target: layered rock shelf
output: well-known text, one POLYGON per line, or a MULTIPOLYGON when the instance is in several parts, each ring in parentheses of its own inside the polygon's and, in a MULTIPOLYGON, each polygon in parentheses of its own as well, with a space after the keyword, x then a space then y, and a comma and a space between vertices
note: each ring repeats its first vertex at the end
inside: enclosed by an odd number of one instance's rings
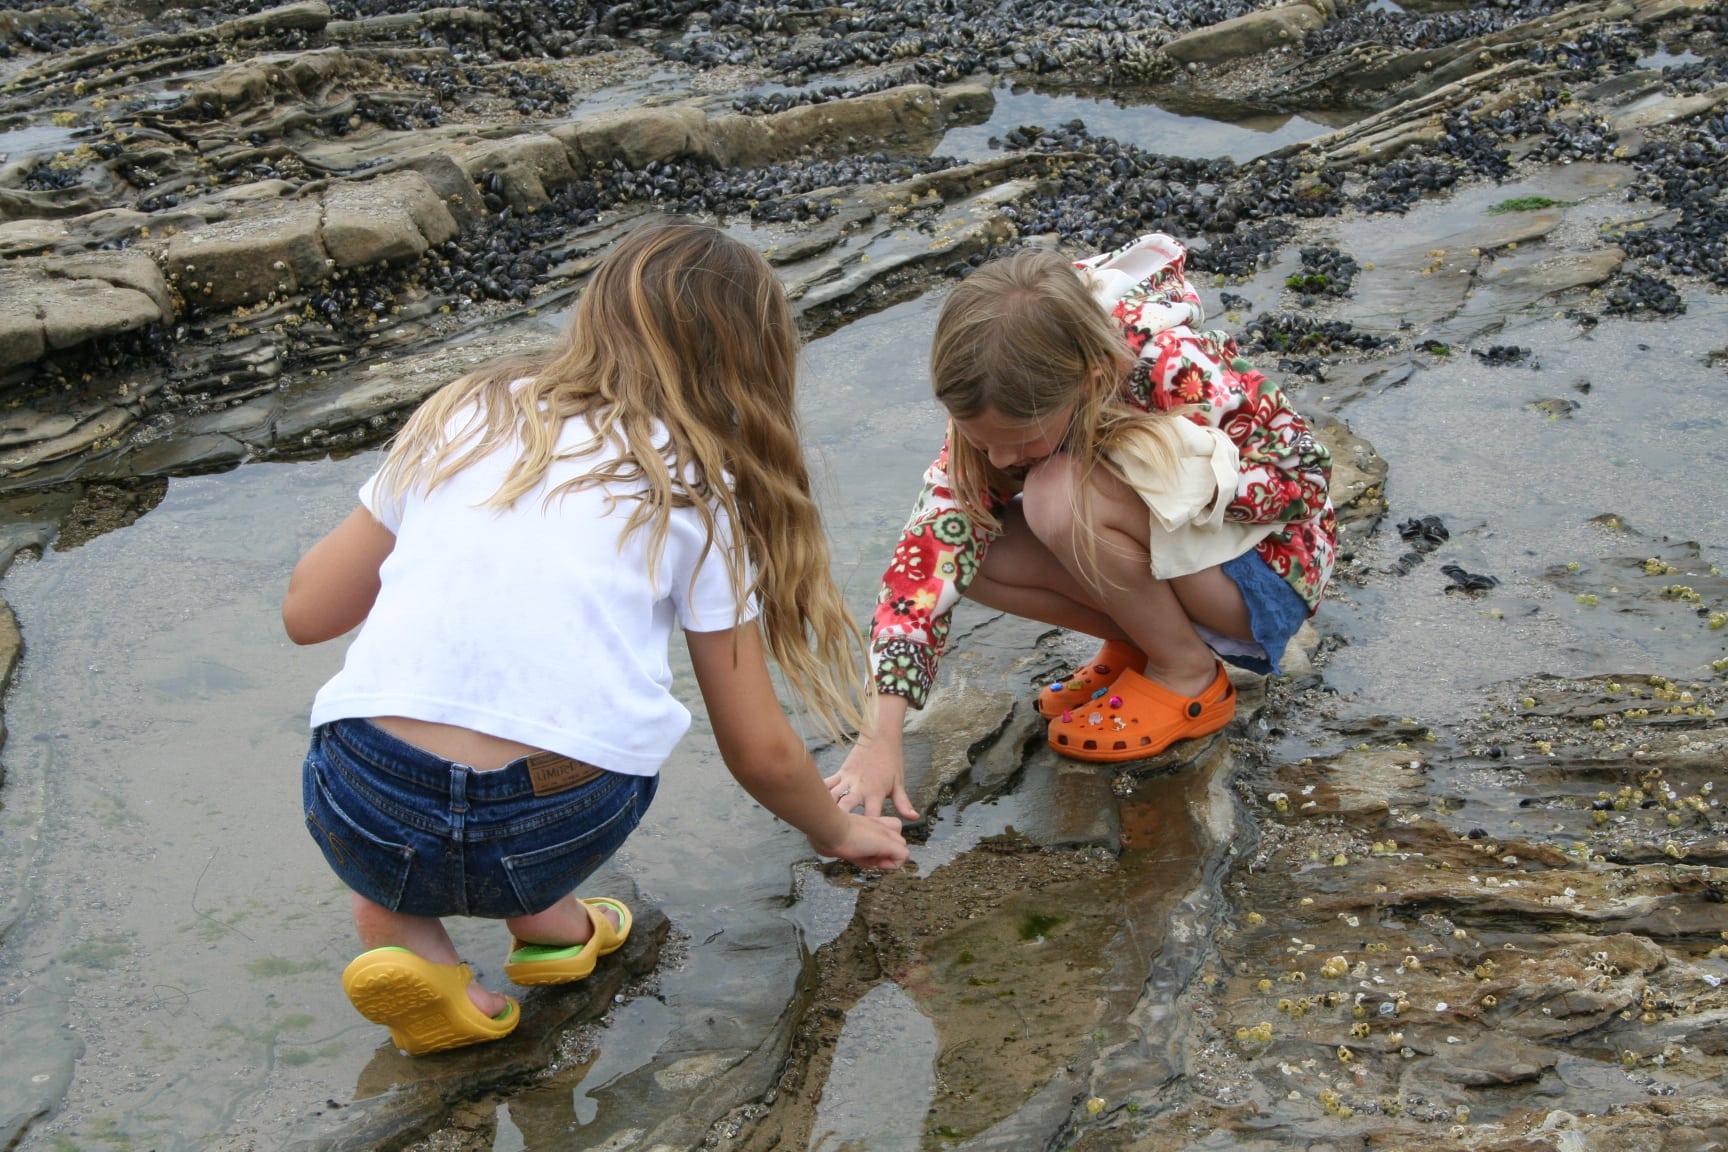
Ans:
POLYGON ((1728 628, 1719 390, 1728 342, 1728 18, 1709 0, 1301 2, 993 0, 715 5, 338 0, 184 8, 107 0, 0 11, 0 566, 0 684, 11 684, 0 782, 0 1147, 603 1148, 1250 1149, 1688 1150, 1728 1144, 1728 823, 1722 815, 1728 628), (288 764, 241 796, 217 785, 301 738, 304 696, 264 618, 295 547, 349 507, 363 460, 429 392, 499 355, 545 349, 609 245, 652 212, 698 214, 763 251, 783 280, 807 339, 806 422, 848 591, 862 611, 942 424, 924 389, 924 352, 942 292, 985 259, 1029 244, 1096 253, 1155 229, 1183 238, 1209 319, 1288 392, 1332 453, 1341 560, 1325 605, 1273 677, 1241 676, 1239 720, 1219 736, 1113 772, 1062 761, 1046 748, 1030 694, 1090 650, 1086 639, 965 607, 935 697, 907 734, 916 868, 886 877, 820 864, 736 796, 703 740, 687 741, 648 826, 608 882, 640 905, 633 944, 588 987, 528 1001, 522 1035, 497 1053, 411 1063, 350 1014, 335 981, 343 894, 297 872, 298 828, 256 826, 288 764))

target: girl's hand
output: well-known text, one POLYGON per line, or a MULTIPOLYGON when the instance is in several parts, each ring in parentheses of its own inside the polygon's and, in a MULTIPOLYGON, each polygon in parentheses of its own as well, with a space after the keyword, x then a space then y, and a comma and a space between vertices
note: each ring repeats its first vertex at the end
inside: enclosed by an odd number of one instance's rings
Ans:
POLYGON ((850 812, 861 807, 864 816, 874 817, 881 813, 884 799, 892 800, 894 810, 902 820, 916 821, 920 816, 911 804, 905 788, 904 759, 900 742, 897 738, 863 741, 853 748, 837 773, 827 779, 828 791, 842 811, 850 812))
POLYGON ((692 663, 706 705, 718 748, 730 773, 759 803, 803 832, 819 854, 844 858, 864 868, 895 868, 908 857, 898 820, 869 814, 870 818, 849 814, 836 808, 809 753, 779 707, 768 672, 760 628, 755 621, 735 630, 685 633, 692 663))
POLYGON ((812 846, 820 855, 838 857, 864 869, 885 870, 896 869, 908 859, 908 849, 900 829, 900 822, 893 817, 848 815, 839 840, 833 843, 821 843, 812 838, 812 846))

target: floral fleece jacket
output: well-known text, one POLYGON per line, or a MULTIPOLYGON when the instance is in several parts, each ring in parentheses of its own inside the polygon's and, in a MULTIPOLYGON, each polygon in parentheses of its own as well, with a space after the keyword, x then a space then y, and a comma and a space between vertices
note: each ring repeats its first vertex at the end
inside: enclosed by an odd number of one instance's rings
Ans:
MULTIPOLYGON (((1123 384, 1123 400, 1145 411, 1196 406, 1189 418, 1221 429, 1240 450, 1240 479, 1225 516, 1231 521, 1282 526, 1256 546, 1262 558, 1315 610, 1332 570, 1336 546, 1336 520, 1328 494, 1332 459, 1279 389, 1240 357, 1235 340, 1224 333, 1196 331, 1205 318, 1197 293, 1184 277, 1185 248, 1167 235, 1146 235, 1115 251, 1075 263, 1076 267, 1121 281, 1125 273, 1134 283, 1112 308, 1130 348, 1139 358, 1123 384)), ((875 682, 880 692, 905 697, 915 709, 926 703, 949 632, 949 615, 977 572, 992 538, 960 510, 947 473, 948 444, 925 475, 923 490, 884 575, 873 620, 871 651, 875 682)), ((990 492, 993 510, 1005 509, 1015 492, 990 492)))

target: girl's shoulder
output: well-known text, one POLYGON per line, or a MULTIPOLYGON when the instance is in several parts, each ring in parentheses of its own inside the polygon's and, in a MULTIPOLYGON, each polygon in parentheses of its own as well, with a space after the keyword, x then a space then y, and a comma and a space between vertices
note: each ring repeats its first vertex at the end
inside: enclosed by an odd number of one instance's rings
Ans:
POLYGON ((1198 406, 1210 414, 1231 413, 1245 407, 1257 409, 1263 402, 1280 399, 1276 387, 1242 355, 1235 338, 1222 330, 1199 331, 1180 325, 1158 331, 1147 340, 1125 383, 1127 398, 1142 408, 1157 409, 1198 406))

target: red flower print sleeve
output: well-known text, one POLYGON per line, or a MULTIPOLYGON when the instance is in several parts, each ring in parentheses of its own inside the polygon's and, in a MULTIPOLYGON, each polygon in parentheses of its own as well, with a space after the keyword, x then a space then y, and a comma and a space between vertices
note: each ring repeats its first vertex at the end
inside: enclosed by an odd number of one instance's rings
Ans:
POLYGON ((949 615, 975 576, 992 536, 974 525, 955 500, 947 470, 947 444, 926 473, 924 487, 884 574, 872 625, 871 660, 875 684, 880 693, 905 697, 913 708, 925 706, 949 632, 949 615))
MULTIPOLYGON (((1184 275, 1185 249, 1169 236, 1151 235, 1075 265, 1101 304, 1114 317, 1137 360, 1122 388, 1124 400, 1146 411, 1188 408, 1192 419, 1221 429, 1239 449, 1240 478, 1225 510, 1229 520, 1279 526, 1256 546, 1258 553, 1314 610, 1329 579, 1336 551, 1336 524, 1329 498, 1330 456, 1280 390, 1238 355, 1235 343, 1223 333, 1201 331, 1204 315, 1199 296, 1184 275)), ((872 624, 872 669, 877 689, 922 708, 927 700, 949 632, 948 617, 977 572, 992 538, 959 508, 947 473, 947 446, 926 474, 924 488, 884 575, 872 624)), ((996 509, 1007 506, 1009 495, 995 493, 996 509)))

